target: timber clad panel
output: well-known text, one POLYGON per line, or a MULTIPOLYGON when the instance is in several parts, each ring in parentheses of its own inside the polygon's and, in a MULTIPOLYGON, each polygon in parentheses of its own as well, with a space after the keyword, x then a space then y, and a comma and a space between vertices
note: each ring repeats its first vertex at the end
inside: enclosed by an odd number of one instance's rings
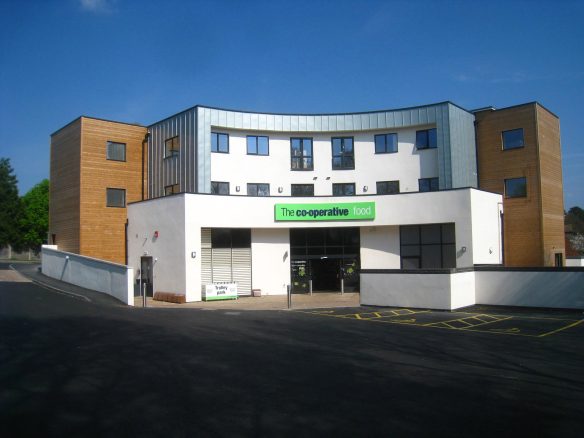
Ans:
MULTIPOLYGON (((80 211, 79 207, 80 191, 80 150, 79 146, 81 141, 81 119, 77 119, 51 136, 50 167, 50 184, 49 195, 50 199, 49 220, 49 235, 55 235, 56 243, 61 250, 75 253, 79 253, 79 223, 80 211)), ((53 243, 51 237, 48 243, 53 243)))
POLYGON ((563 252, 563 215, 559 126, 558 119, 534 103, 498 110, 481 111, 476 113, 476 126, 479 179, 479 189, 504 194, 504 179, 526 177, 527 181, 527 196, 519 198, 504 198, 504 253, 506 266, 549 266, 554 264, 552 246, 555 252, 563 252), (524 147, 510 150, 502 150, 502 132, 523 127, 524 133, 524 147))
POLYGON ((142 196, 142 145, 147 129, 143 127, 93 119, 83 117, 82 121, 81 164, 81 189, 82 195, 80 205, 80 254, 125 264, 125 226, 127 215, 126 208, 106 207, 106 188, 126 189, 126 204, 140 200, 142 196), (126 162, 106 160, 106 147, 108 140, 126 144, 126 162))
POLYGON ((562 253, 565 260, 564 212, 561 157, 560 132, 559 120, 541 106, 537 106, 538 133, 542 200, 542 229, 544 244, 544 251, 545 265, 550 266, 554 265, 556 253, 562 253))

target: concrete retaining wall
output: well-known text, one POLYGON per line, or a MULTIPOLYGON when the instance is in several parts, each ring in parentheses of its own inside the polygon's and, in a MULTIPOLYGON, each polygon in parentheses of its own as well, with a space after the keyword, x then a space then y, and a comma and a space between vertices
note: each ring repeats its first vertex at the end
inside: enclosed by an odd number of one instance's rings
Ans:
POLYGON ((363 270, 361 274, 361 304, 366 305, 452 310, 476 304, 528 307, 536 307, 584 309, 584 269, 576 268, 554 269, 507 269, 498 267, 455 270, 417 271, 381 270, 363 270))
POLYGON ((47 245, 42 247, 42 273, 50 277, 88 289, 108 294, 128 305, 133 305, 134 301, 133 286, 134 273, 132 268, 122 265, 91 258, 57 250, 54 245, 47 245))

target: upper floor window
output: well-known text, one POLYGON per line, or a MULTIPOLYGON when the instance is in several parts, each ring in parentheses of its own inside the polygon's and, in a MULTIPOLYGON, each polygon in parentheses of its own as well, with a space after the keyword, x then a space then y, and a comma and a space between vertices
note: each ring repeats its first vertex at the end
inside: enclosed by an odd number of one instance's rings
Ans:
POLYGON ((266 136, 247 136, 247 154, 252 155, 262 155, 266 156, 269 155, 269 138, 266 136))
POLYGON ((229 182, 223 182, 211 181, 211 192, 212 194, 223 195, 229 195, 230 193, 229 182))
POLYGON ((351 196, 355 195, 355 183, 333 183, 333 196, 351 196))
POLYGON ((106 188, 106 207, 117 207, 122 208, 126 206, 126 190, 117 188, 106 188))
POLYGON ((313 170, 313 149, 312 138, 291 138, 291 170, 313 170))
POLYGON ((270 193, 269 184, 265 183, 248 183, 247 186, 247 195, 250 196, 270 196, 270 193))
POLYGON ((294 196, 314 196, 314 185, 312 184, 292 184, 291 187, 291 195, 294 196))
POLYGON ((177 136, 165 140, 165 154, 164 156, 165 158, 177 156, 179 155, 180 147, 179 137, 177 136))
POLYGON ((416 131, 416 149, 426 149, 437 148, 437 131, 435 127, 431 129, 416 131))
POLYGON ((171 185, 165 186, 165 196, 169 196, 170 195, 179 193, 180 189, 179 188, 179 184, 175 184, 171 185))
POLYGON ((527 197, 527 186, 525 177, 505 179, 505 198, 527 197))
POLYGON ((354 139, 351 137, 339 137, 335 138, 332 138, 332 169, 355 169, 354 152, 354 139))
POLYGON ((229 153, 229 136, 228 134, 212 132, 211 135, 211 152, 225 153, 229 153))
POLYGON ((438 191, 439 189, 439 180, 436 176, 435 178, 425 178, 419 179, 419 192, 427 192, 438 191))
POLYGON ((109 141, 108 140, 106 148, 106 159, 116 161, 126 161, 126 143, 121 143, 109 141))
POLYGON ((502 132, 502 136, 503 150, 513 149, 520 148, 524 147, 524 135, 523 128, 514 129, 502 132))
POLYGON ((375 154, 394 153, 398 152, 398 140, 397 133, 391 133, 387 134, 383 134, 375 135, 375 154))
POLYGON ((400 192, 399 186, 399 182, 400 181, 397 180, 393 181, 385 181, 377 182, 376 185, 377 190, 376 193, 379 194, 396 194, 400 192))

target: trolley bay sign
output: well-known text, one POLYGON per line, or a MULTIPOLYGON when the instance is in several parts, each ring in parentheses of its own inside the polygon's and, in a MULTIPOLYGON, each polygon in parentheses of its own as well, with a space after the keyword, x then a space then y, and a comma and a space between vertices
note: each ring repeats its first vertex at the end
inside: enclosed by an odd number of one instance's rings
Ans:
POLYGON ((364 220, 371 220, 375 219, 375 202, 356 202, 352 203, 330 203, 308 204, 275 204, 275 221, 341 221, 364 220))

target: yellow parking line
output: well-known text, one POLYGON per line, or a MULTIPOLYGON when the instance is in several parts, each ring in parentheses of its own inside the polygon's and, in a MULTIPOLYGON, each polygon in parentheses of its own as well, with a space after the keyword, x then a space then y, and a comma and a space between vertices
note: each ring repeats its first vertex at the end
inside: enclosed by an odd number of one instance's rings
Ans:
POLYGON ((574 327, 584 322, 584 320, 580 320, 573 323, 555 330, 539 335, 538 337, 544 337, 549 335, 554 334, 567 329, 570 328, 574 327))

